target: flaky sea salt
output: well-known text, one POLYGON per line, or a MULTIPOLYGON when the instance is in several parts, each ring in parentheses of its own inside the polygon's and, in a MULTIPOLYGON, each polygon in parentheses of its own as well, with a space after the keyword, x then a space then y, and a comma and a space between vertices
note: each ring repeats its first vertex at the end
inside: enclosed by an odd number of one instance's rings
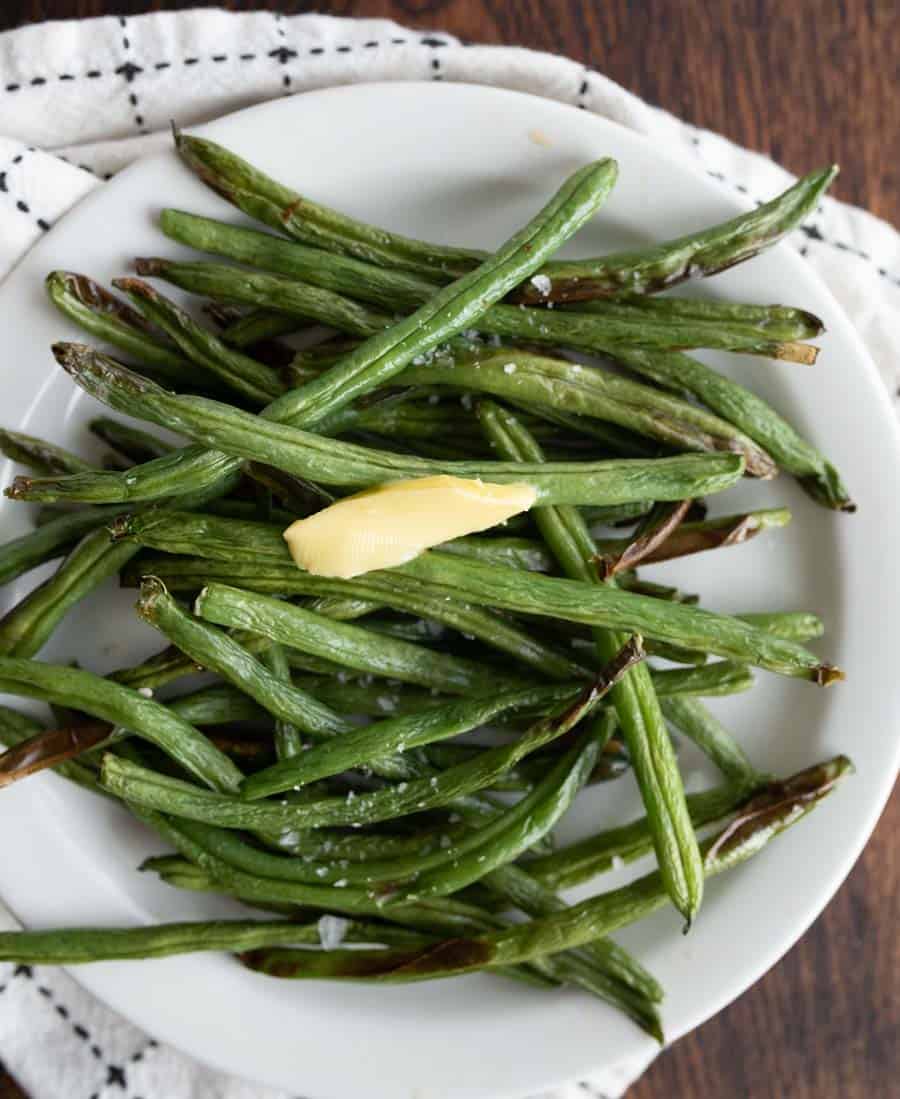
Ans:
POLYGON ((154 693, 152 688, 145 686, 137 688, 137 690, 140 695, 145 698, 152 698, 154 693))
POLYGON ((540 294, 545 297, 549 296, 552 288, 552 280, 546 275, 540 273, 532 276, 530 282, 540 294))
POLYGON ((517 364, 513 362, 507 362, 503 367, 503 372, 508 375, 515 373, 517 369, 517 364))
POLYGON ((326 950, 334 950, 342 943, 350 927, 350 921, 342 917, 327 914, 320 917, 317 923, 317 929, 322 948, 326 950))

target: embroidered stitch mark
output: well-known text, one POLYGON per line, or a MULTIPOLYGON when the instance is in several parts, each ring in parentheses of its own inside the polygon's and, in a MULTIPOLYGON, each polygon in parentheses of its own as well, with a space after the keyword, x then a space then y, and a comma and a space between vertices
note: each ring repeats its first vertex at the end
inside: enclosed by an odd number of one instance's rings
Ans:
POLYGON ((143 68, 128 57, 132 49, 131 40, 128 33, 128 21, 123 15, 117 18, 122 31, 122 46, 126 59, 114 71, 115 75, 123 77, 127 86, 130 90, 128 94, 128 100, 134 112, 134 121, 141 134, 145 134, 149 131, 145 127, 145 120, 141 112, 137 95, 131 87, 137 77, 144 72, 143 68))

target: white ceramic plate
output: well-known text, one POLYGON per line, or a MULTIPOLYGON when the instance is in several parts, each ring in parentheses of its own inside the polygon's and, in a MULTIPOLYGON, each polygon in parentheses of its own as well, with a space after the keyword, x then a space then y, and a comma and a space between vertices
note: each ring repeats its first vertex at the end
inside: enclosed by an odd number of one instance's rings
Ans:
MULTIPOLYGON (((822 909, 849 870, 874 826, 897 770, 899 702, 893 636, 900 609, 895 573, 900 541, 900 451, 892 411, 872 364, 837 304, 798 256, 783 246, 704 285, 703 293, 736 300, 797 304, 821 314, 829 329, 815 370, 746 357, 718 355, 713 361, 773 402, 831 454, 861 505, 856 516, 835 516, 810 503, 785 476, 768 485, 747 483, 715 502, 720 509, 788 503, 797 515, 791 527, 748 545, 659 569, 721 611, 804 607, 821 613, 829 631, 821 652, 847 669, 848 682, 829 691, 763 674, 755 691, 717 707, 759 763, 784 774, 839 751, 850 752, 859 770, 818 812, 743 868, 710 884, 700 919, 686 938, 673 911, 665 911, 620 936, 667 986, 664 1022, 670 1040, 696 1026, 744 990, 784 953, 822 909)), ((478 246, 498 244, 527 219, 575 166, 604 154, 618 158, 621 179, 608 205, 569 251, 585 255, 655 241, 734 215, 743 204, 703 175, 624 129, 572 108, 528 96, 473 86, 395 84, 341 88, 274 102, 215 122, 203 131, 317 199, 412 235, 478 246)), ((650 1048, 647 1039, 614 1012, 578 993, 550 994, 479 976, 402 988, 283 983, 247 973, 225 956, 195 956, 148 963, 103 964, 75 970, 84 985, 151 1033, 222 1069, 321 1099, 481 1099, 523 1096, 650 1048)), ((105 280, 127 271, 133 255, 176 252, 154 227, 162 203, 228 218, 230 211, 167 154, 136 165, 84 201, 29 254, 0 289, 0 330, 4 335, 2 421, 79 449, 87 446, 86 419, 99 410, 53 364, 48 348, 53 339, 79 337, 46 303, 41 279, 52 268, 71 268, 105 280)), ((6 790, 0 800, 0 893, 29 927, 82 923, 123 925, 232 912, 230 904, 172 890, 134 869, 159 844, 122 813, 48 775, 6 790)), ((72 659, 101 672, 156 651, 160 640, 130 615, 133 594, 111 588, 72 615, 42 655, 51 660, 72 659)), ((626 819, 638 812, 636 794, 629 779, 584 795, 567 833, 626 819)), ((4 539, 28 528, 28 508, 3 502, 4 539)), ((6 604, 24 594, 23 582, 1 593, 6 604)), ((700 765, 687 758, 689 781, 698 781, 700 765)))

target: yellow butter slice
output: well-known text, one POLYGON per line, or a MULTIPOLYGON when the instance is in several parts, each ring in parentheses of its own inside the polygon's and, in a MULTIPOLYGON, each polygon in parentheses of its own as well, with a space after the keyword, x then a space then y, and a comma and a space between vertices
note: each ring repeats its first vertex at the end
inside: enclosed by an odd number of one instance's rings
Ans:
POLYGON ((530 508, 536 500, 536 489, 525 483, 498 484, 443 475, 391 482, 345 498, 314 515, 294 522, 283 533, 293 559, 299 567, 313 574, 347 579, 374 570, 394 567, 411 560, 429 548, 449 540, 490 528, 530 508))

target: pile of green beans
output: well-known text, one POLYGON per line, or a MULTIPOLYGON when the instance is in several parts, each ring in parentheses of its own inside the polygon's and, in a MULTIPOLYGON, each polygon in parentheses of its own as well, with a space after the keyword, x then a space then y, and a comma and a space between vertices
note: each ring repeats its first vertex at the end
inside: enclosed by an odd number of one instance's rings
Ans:
POLYGON ((159 222, 166 237, 225 262, 140 259, 112 293, 81 273, 52 271, 45 288, 56 308, 105 347, 56 343, 55 358, 78 386, 114 410, 189 439, 185 447, 107 415, 92 420, 89 432, 113 452, 99 467, 47 440, 0 429, 0 452, 24 468, 6 495, 43 504, 35 529, 0 546, 0 587, 63 559, 0 618, 0 691, 49 704, 45 720, 0 706, 0 788, 45 770, 124 807, 173 850, 143 863, 165 886, 234 897, 264 915, 254 919, 0 934, 0 960, 56 965, 228 950, 248 969, 278 977, 400 982, 482 970, 542 987, 573 986, 612 1005, 662 1043, 659 983, 609 934, 669 901, 688 929, 702 914, 704 879, 740 863, 814 808, 853 767, 841 756, 780 780, 755 763, 706 702, 752 688, 754 667, 827 686, 843 675, 806 646, 824 631, 810 611, 717 614, 692 595, 643 574, 656 563, 778 536, 792 512, 776 507, 707 516, 703 502, 748 476, 769 480, 784 470, 830 509, 853 510, 834 465, 756 395, 683 352, 700 347, 812 364, 822 323, 802 308, 651 295, 748 259, 792 230, 820 199, 835 170, 817 171, 753 213, 643 250, 568 262, 552 257, 602 206, 617 178, 609 158, 578 168, 537 215, 494 254, 401 237, 304 198, 213 142, 176 133, 177 151, 199 178, 263 229, 165 209, 159 222), (360 488, 437 474, 533 486, 536 506, 497 529, 454 539, 396 567, 343 579, 302 571, 282 538, 287 525, 360 488), (158 654, 105 676, 36 659, 73 609, 113 579, 140 589, 135 614, 162 636, 158 654), (631 770, 643 813, 562 847, 552 833, 576 799, 631 770), (657 866, 630 884, 570 905, 558 892, 643 857, 657 866), (681 737, 691 741, 722 776, 718 786, 686 795, 678 763, 681 737), (143 279, 161 279, 203 298, 204 322, 143 279), (310 324, 335 330, 322 344, 298 352, 284 338, 310 324))

